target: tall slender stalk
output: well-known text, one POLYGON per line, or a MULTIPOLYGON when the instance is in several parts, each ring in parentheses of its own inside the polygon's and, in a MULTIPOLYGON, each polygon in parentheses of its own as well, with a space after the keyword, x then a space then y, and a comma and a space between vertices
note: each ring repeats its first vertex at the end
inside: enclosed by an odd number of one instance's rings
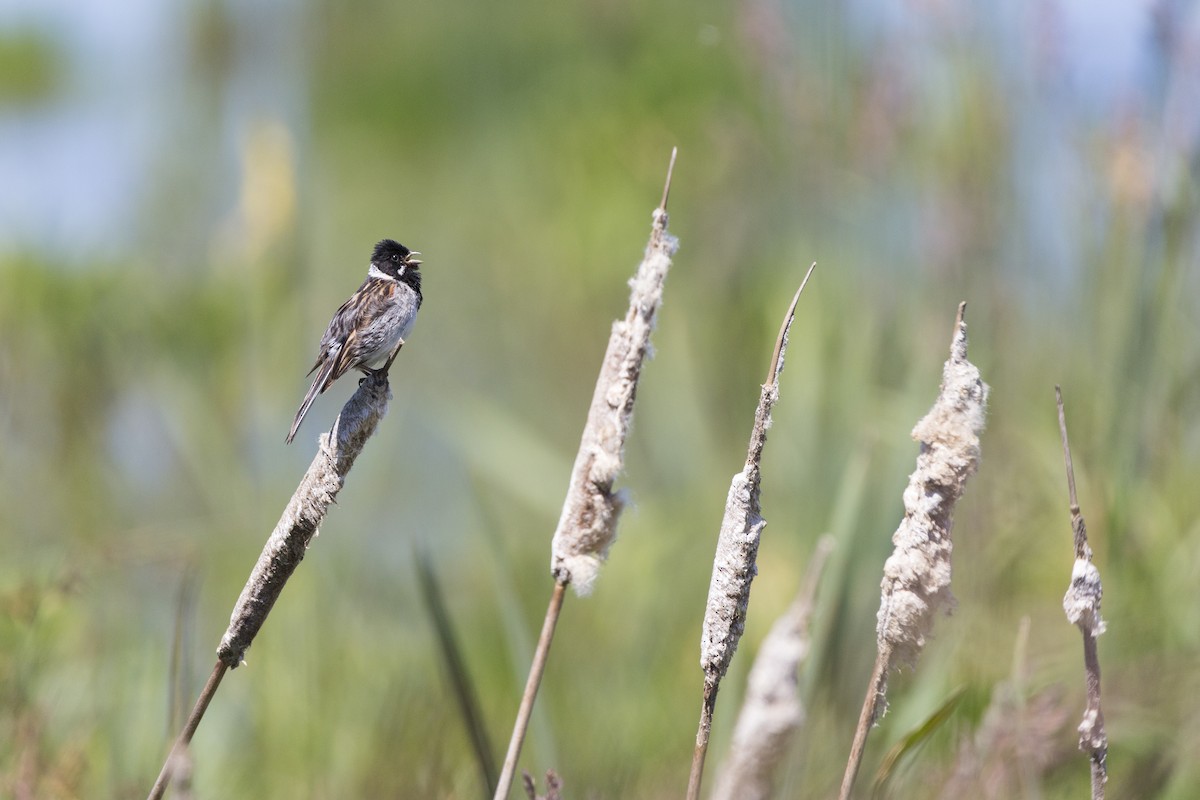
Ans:
POLYGON ((661 302, 665 279, 679 242, 668 231, 667 205, 676 153, 673 149, 660 205, 653 211, 651 234, 641 263, 631 281, 630 304, 625 318, 615 321, 596 385, 561 515, 552 542, 551 570, 555 584, 494 797, 498 800, 508 797, 567 585, 572 585, 579 596, 588 595, 616 537, 617 522, 624 504, 623 494, 612 489, 623 467, 625 441, 631 424, 636 391, 661 302))
POLYGON ((228 668, 224 662, 218 660, 183 729, 167 757, 149 795, 150 800, 159 800, 163 795, 172 778, 179 761, 190 744, 195 732, 220 684, 228 668))
POLYGON ((517 764, 532 713, 533 707, 543 674, 565 595, 566 583, 556 582, 551 597, 519 707, 508 749, 494 796, 498 798, 505 798, 511 789, 517 764))
POLYGON ((1107 778, 1107 739, 1101 705, 1100 668, 1096 638, 1105 631, 1106 625, 1100 614, 1102 588, 1099 572, 1093 563, 1084 520, 1077 499, 1074 473, 1066 427, 1064 406, 1060 387, 1055 386, 1056 402, 1068 484, 1069 502, 1075 554, 1071 583, 1064 597, 1063 606, 1068 620, 1079 627, 1083 637, 1087 705, 1079 728, 1079 749, 1089 754, 1091 774, 1091 792, 1093 800, 1103 800, 1107 778))

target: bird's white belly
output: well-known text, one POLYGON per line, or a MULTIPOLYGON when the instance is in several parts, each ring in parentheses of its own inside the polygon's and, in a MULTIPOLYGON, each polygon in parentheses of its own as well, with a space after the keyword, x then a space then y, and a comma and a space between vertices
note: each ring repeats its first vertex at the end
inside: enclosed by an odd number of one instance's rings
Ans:
POLYGON ((385 362, 395 347, 403 340, 407 340, 414 326, 416 315, 415 297, 406 296, 388 313, 377 320, 373 326, 371 340, 378 343, 378 347, 365 356, 364 363, 371 368, 379 367, 385 362))

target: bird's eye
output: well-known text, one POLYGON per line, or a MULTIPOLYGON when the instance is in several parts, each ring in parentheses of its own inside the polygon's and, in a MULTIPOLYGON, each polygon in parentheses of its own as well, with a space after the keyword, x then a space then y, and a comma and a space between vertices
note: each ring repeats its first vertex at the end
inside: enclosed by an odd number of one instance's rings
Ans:
POLYGON ((390 259, 394 262, 399 262, 399 255, 397 254, 392 254, 390 259))

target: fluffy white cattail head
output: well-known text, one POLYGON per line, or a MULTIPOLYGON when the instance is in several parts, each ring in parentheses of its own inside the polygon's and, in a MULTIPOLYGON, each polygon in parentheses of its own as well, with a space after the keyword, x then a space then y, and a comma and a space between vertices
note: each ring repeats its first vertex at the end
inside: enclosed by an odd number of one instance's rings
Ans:
POLYGON ((950 591, 953 511, 969 477, 976 471, 980 455, 979 436, 985 425, 988 387, 982 380, 978 369, 967 359, 967 335, 963 315, 965 303, 960 306, 951 346, 950 358, 945 362, 940 393, 931 411, 913 427, 912 437, 922 444, 915 469, 903 496, 906 514, 893 536, 894 551, 885 564, 880 607, 877 617, 877 641, 880 655, 885 658, 884 681, 888 670, 902 663, 913 663, 926 643, 937 611, 950 608, 954 602, 950 591))
POLYGON ((664 282, 679 241, 667 232, 668 215, 662 206, 654 211, 652 234, 639 269, 630 281, 630 303, 626 318, 614 322, 571 477, 568 492, 553 540, 551 570, 556 582, 571 584, 578 595, 588 595, 616 536, 617 522, 625 500, 612 486, 623 467, 624 444, 631 425, 634 402, 642 365, 650 351, 650 338, 662 300, 664 282))

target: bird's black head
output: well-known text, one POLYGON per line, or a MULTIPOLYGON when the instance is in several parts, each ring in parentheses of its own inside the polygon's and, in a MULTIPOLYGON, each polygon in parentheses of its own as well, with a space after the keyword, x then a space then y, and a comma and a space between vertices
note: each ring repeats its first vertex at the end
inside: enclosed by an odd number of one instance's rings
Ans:
POLYGON ((403 245, 391 239, 384 239, 377 243, 371 258, 371 263, 379 270, 393 277, 400 278, 410 270, 418 270, 421 262, 415 257, 420 254, 411 251, 403 245))
POLYGON ((421 275, 419 268, 421 261, 417 258, 420 254, 391 239, 384 239, 376 244, 371 261, 371 266, 388 276, 409 286, 416 292, 418 307, 421 301, 421 275))

